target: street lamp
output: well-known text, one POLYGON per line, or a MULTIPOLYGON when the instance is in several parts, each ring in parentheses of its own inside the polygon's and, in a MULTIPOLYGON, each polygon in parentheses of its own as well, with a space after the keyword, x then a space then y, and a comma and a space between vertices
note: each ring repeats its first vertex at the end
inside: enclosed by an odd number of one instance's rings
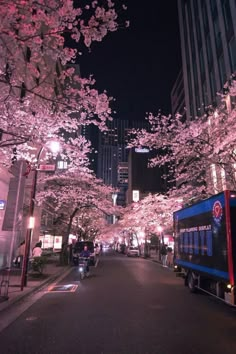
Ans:
POLYGON ((30 250, 31 241, 33 232, 35 219, 34 217, 35 201, 37 185, 37 181, 39 168, 39 164, 42 153, 45 147, 49 149, 53 154, 57 154, 60 150, 60 146, 59 142, 55 141, 50 141, 46 144, 47 145, 40 148, 36 158, 36 167, 34 171, 34 174, 32 182, 32 187, 30 200, 29 213, 29 221, 26 234, 25 241, 25 249, 23 263, 21 278, 21 291, 27 284, 28 264, 29 260, 30 250))
POLYGON ((160 254, 161 243, 164 244, 163 228, 160 226, 158 226, 157 229, 159 233, 158 242, 158 250, 159 254, 158 257, 160 261, 161 259, 161 252, 160 254))

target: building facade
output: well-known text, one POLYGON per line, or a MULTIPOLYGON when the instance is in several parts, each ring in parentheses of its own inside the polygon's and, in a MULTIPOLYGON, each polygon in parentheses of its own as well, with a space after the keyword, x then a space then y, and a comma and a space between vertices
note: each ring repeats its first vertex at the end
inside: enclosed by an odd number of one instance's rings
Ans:
POLYGON ((217 92, 221 92, 225 83, 230 79, 232 74, 236 71, 236 4, 235 0, 178 0, 178 9, 181 43, 182 65, 185 99, 186 113, 187 119, 192 120, 196 117, 202 115, 208 105, 217 105, 217 92))
MULTIPOLYGON (((219 93, 226 93, 225 85, 235 76, 236 70, 236 4, 235 0, 178 0, 178 10, 181 45, 182 65, 182 80, 180 75, 172 91, 172 112, 175 113, 181 106, 181 101, 178 97, 177 93, 180 82, 183 81, 185 111, 184 116, 190 121, 208 114, 208 110, 214 110, 219 104, 221 97, 219 93)), ((206 183, 210 192, 216 193, 230 187, 225 175, 225 171, 212 163, 208 170, 204 171, 206 183)), ((233 102, 232 98, 228 95, 226 101, 226 110, 231 111, 233 102)))
POLYGON ((140 200, 146 196, 150 193, 163 193, 167 191, 167 186, 163 177, 163 169, 157 166, 153 168, 148 168, 149 159, 155 155, 155 152, 151 152, 147 149, 139 149, 133 148, 129 150, 128 171, 128 181, 127 200, 127 204, 140 200))
POLYGON ((127 147, 129 141, 132 136, 130 131, 134 128, 138 129, 147 128, 147 122, 139 121, 132 121, 119 119, 115 119, 108 123, 109 130, 105 132, 99 132, 98 156, 97 171, 97 177, 102 179, 105 184, 118 188, 117 203, 118 205, 125 206, 126 202, 126 192, 128 188, 128 159, 129 151, 127 147))
POLYGON ((184 88, 183 73, 182 69, 181 69, 175 82, 171 91, 171 102, 172 116, 174 117, 177 113, 181 115, 185 121, 186 117, 185 102, 184 88))

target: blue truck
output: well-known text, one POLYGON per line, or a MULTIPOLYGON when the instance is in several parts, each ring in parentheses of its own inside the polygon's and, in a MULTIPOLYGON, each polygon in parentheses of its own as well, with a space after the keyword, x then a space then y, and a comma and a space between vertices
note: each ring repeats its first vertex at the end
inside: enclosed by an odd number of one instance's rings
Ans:
POLYGON ((174 253, 174 267, 177 275, 183 276, 185 285, 188 286, 191 292, 195 292, 199 289, 224 301, 232 306, 236 306, 236 288, 235 284, 236 280, 236 192, 227 190, 223 192, 185 208, 174 212, 174 236, 175 240, 174 253))

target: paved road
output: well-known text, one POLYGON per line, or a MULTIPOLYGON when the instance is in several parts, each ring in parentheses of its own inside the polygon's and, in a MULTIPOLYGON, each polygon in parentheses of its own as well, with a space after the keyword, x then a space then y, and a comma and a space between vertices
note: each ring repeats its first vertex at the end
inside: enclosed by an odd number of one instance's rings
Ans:
POLYGON ((176 277, 169 269, 163 268, 158 264, 148 260, 129 258, 121 255, 113 254, 102 256, 97 268, 93 268, 91 277, 80 282, 76 268, 62 281, 61 285, 78 285, 74 292, 47 292, 42 296, 12 323, 0 333, 0 354, 6 354, 231 354, 236 353, 236 311, 219 302, 213 298, 203 294, 190 294, 183 284, 182 279, 176 277))

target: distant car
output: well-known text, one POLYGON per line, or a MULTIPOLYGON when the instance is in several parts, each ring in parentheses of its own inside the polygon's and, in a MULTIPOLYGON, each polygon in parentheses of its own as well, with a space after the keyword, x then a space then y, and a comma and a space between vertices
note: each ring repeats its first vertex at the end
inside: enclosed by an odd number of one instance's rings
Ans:
POLYGON ((96 261, 96 257, 94 243, 91 241, 79 241, 77 242, 76 242, 73 248, 73 263, 76 265, 78 265, 79 256, 82 251, 84 250, 84 246, 87 246, 89 251, 90 251, 90 255, 89 264, 91 265, 95 265, 96 261))
POLYGON ((138 257, 140 256, 140 252, 138 248, 139 247, 131 246, 129 247, 128 247, 127 251, 127 255, 128 257, 133 256, 138 257))

